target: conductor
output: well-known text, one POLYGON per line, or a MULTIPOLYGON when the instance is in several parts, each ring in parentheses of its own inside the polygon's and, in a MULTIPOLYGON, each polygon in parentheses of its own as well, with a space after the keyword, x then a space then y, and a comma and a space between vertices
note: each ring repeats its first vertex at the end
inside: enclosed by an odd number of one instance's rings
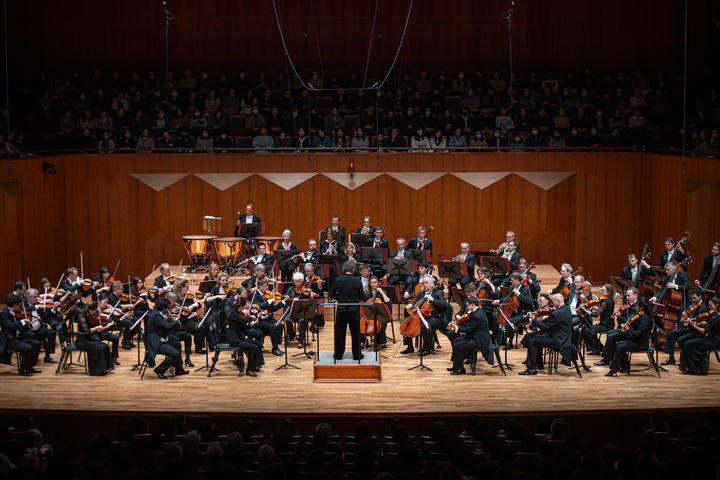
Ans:
POLYGON ((343 275, 336 278, 330 292, 330 296, 342 304, 338 307, 334 330, 334 358, 338 360, 342 359, 345 351, 345 343, 347 327, 349 324, 351 336, 353 359, 358 360, 364 357, 360 352, 360 338, 359 309, 358 305, 342 305, 346 304, 359 304, 363 299, 363 289, 361 280, 354 275, 356 264, 352 261, 346 261, 343 265, 343 275))

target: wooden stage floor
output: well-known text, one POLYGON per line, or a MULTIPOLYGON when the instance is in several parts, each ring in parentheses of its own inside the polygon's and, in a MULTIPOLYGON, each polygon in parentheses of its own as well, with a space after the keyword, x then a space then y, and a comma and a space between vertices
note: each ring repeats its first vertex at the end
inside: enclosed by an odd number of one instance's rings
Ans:
MULTIPOLYGON (((53 365, 40 364, 41 373, 30 378, 17 376, 15 366, 1 365, 0 411, 29 410, 115 414, 131 412, 162 413, 177 411, 198 415, 309 416, 380 416, 409 415, 448 416, 472 413, 486 415, 600 414, 616 412, 635 413, 660 409, 687 409, 698 410, 720 407, 720 365, 712 358, 709 376, 683 376, 674 366, 658 380, 653 370, 633 372, 631 376, 604 377, 608 367, 592 367, 592 372, 577 378, 575 372, 561 366, 559 373, 551 376, 542 371, 535 377, 519 376, 525 356, 525 349, 508 351, 508 358, 514 369, 504 378, 498 370, 479 360, 477 375, 451 376, 446 370, 450 365, 451 346, 445 336, 439 335, 442 348, 423 361, 434 371, 407 370, 419 362, 418 355, 393 355, 401 341, 395 322, 396 344, 390 340, 382 351, 382 383, 313 383, 313 361, 303 356, 291 358, 291 362, 302 369, 274 370, 284 362, 284 357, 276 357, 269 352, 269 339, 265 345, 265 366, 257 378, 239 377, 228 352, 221 354, 218 366, 222 371, 207 379, 205 370, 165 381, 159 380, 149 369, 143 381, 130 368, 136 361, 138 352, 121 350, 120 366, 105 377, 87 377, 80 367, 73 367, 61 375, 55 377, 53 365)), ((333 324, 331 315, 326 315, 326 325, 320 332, 320 351, 332 351, 333 324)), ((632 365, 638 370, 647 366, 647 359, 635 354, 632 365)), ((196 368, 205 364, 204 355, 192 354, 192 360, 196 368)), ((299 352, 294 341, 288 348, 289 356, 299 352)), ((600 357, 587 357, 589 364, 600 357)), ((388 324, 388 336, 392 339, 392 329, 388 324)), ((544 274, 549 286, 551 276, 544 274)), ((317 343, 312 343, 312 350, 317 350, 317 343)))

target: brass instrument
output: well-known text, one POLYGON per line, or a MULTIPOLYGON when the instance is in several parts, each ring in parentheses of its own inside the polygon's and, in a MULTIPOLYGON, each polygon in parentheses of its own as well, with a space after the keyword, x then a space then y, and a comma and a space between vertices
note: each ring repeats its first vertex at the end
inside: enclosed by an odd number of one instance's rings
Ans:
POLYGON ((458 262, 464 261, 462 259, 463 254, 461 253, 459 254, 458 254, 453 257, 453 261, 458 262))
POLYGON ((498 249, 493 249, 489 250, 490 252, 495 253, 505 250, 507 247, 507 242, 503 242, 496 248, 498 249))
POLYGON ((361 230, 361 234, 370 235, 370 227, 366 226, 363 226, 361 230))

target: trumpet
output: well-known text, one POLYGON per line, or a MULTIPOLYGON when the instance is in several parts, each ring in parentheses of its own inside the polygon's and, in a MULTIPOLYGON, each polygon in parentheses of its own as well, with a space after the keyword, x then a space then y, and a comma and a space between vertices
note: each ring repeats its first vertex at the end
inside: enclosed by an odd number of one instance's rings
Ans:
POLYGON ((495 253, 499 252, 506 249, 507 247, 507 242, 503 242, 496 248, 498 249, 491 249, 490 252, 495 253))
POLYGON ((464 254, 458 254, 453 257, 453 261, 458 262, 462 261, 462 255, 464 254))

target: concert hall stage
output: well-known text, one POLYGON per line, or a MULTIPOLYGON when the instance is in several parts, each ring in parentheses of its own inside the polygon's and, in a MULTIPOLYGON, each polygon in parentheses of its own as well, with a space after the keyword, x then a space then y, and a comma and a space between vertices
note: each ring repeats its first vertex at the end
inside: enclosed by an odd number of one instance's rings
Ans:
MULTIPOLYGON (((255 416, 262 417, 387 417, 397 415, 439 417, 473 414, 490 415, 532 415, 638 413, 656 409, 694 411, 720 407, 720 365, 712 358, 709 376, 681 375, 675 366, 658 379, 654 371, 638 371, 649 365, 643 355, 634 355, 632 376, 604 377, 608 367, 595 367, 579 379, 574 371, 562 366, 557 374, 540 373, 534 377, 521 377, 516 374, 523 369, 524 349, 508 351, 508 362, 514 366, 507 376, 479 359, 477 375, 451 376, 446 370, 450 365, 451 346, 443 335, 439 335, 442 347, 436 354, 424 358, 424 363, 433 370, 410 369, 419 363, 418 355, 400 355, 399 323, 387 326, 388 346, 382 350, 382 381, 378 383, 313 383, 313 360, 304 356, 290 357, 290 362, 301 368, 274 371, 285 359, 271 354, 265 341, 265 366, 257 378, 239 377, 228 352, 221 354, 218 366, 223 370, 207 379, 205 370, 162 382, 149 369, 142 381, 130 368, 136 361, 138 352, 121 350, 120 366, 106 377, 87 377, 81 367, 73 367, 57 377, 51 365, 41 364, 42 373, 31 378, 19 377, 14 366, 1 366, 0 373, 4 388, 0 390, 0 413, 23 409, 48 413, 81 414, 162 413, 181 411, 189 415, 255 416), (393 327, 397 344, 392 343, 393 327)), ((321 330, 319 350, 326 353, 332 349, 333 316, 328 313, 325 327, 321 330)), ((539 267, 538 273, 544 272, 543 291, 554 284, 552 271, 539 267)), ((195 368, 205 365, 205 355, 192 354, 195 368)), ((293 342, 288 349, 289 356, 301 352, 293 342)), ((588 357, 589 365, 599 357, 588 357)), ((318 350, 317 342, 309 349, 318 350)))

